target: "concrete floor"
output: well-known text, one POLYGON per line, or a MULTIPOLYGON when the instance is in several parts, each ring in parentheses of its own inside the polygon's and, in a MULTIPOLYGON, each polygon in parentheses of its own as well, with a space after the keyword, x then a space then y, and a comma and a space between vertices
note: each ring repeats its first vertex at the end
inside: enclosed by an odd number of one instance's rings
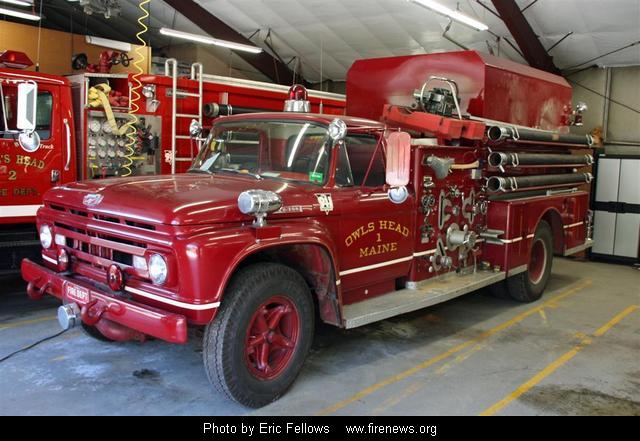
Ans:
MULTIPOLYGON (((247 410, 216 395, 209 387, 201 363, 201 352, 195 341, 182 347, 159 342, 112 344, 96 342, 75 329, 0 364, 0 414, 143 414, 188 415, 355 414, 380 415, 468 414, 583 415, 615 414, 640 415, 640 308, 640 271, 624 266, 556 259, 550 284, 541 302, 525 305, 491 297, 480 291, 438 306, 349 331, 320 325, 310 357, 297 381, 282 399, 258 411, 247 410), (522 395, 514 391, 533 378, 522 395)), ((23 294, 24 286, 18 279, 0 280, 0 357, 36 340, 58 332, 54 299, 32 302, 23 294)))

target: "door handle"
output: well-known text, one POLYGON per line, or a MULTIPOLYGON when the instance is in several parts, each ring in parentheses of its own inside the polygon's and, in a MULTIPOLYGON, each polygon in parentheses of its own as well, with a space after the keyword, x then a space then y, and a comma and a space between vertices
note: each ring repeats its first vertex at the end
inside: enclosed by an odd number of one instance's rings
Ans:
POLYGON ((63 118, 63 122, 65 126, 66 136, 66 162, 64 168, 65 171, 68 171, 70 166, 71 158, 71 132, 69 122, 67 118, 63 118))

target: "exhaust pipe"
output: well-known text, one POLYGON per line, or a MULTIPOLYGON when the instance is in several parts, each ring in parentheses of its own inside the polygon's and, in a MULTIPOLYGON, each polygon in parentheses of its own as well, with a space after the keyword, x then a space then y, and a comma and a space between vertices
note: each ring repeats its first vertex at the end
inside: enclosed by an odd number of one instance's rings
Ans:
POLYGON ((492 141, 511 140, 516 141, 528 141, 547 142, 563 144, 574 144, 592 146, 594 142, 593 136, 589 135, 562 134, 552 131, 538 130, 509 126, 499 126, 489 126, 486 133, 489 140, 492 141))
POLYGON ((594 179, 592 173, 572 173, 570 174, 542 175, 537 175, 513 177, 492 176, 487 181, 487 188, 491 193, 527 190, 538 188, 565 186, 589 183, 594 179))
POLYGON ((489 166, 501 168, 506 167, 511 167, 516 168, 520 166, 550 166, 554 165, 577 166, 588 166, 594 164, 594 157, 588 154, 582 155, 548 154, 516 153, 512 152, 492 152, 488 157, 489 166))

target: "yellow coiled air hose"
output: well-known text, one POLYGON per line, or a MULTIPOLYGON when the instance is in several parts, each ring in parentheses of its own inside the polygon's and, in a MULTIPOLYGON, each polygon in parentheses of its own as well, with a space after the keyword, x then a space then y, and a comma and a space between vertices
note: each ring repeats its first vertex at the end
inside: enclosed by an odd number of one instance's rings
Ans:
POLYGON ((146 53, 142 52, 147 48, 146 41, 141 37, 149 30, 143 21, 149 17, 147 6, 150 0, 141 0, 138 5, 142 15, 137 20, 141 30, 136 34, 136 38, 140 41, 141 45, 135 49, 136 56, 133 64, 137 71, 133 74, 132 78, 134 84, 131 90, 131 98, 129 114, 131 118, 125 126, 124 125, 128 141, 125 147, 127 151, 124 157, 126 161, 122 166, 124 170, 123 177, 130 176, 132 173, 131 165, 133 164, 134 148, 138 141, 137 131, 137 124, 139 120, 136 114, 140 109, 138 102, 141 98, 139 91, 142 87, 142 84, 138 77, 144 73, 141 64, 146 59, 146 53))

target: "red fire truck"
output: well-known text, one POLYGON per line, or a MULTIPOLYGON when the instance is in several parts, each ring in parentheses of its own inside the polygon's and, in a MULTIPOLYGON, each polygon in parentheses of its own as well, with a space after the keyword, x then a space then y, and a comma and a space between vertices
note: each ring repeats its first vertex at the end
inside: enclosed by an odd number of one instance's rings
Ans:
POLYGON ((312 342, 315 319, 343 328, 353 328, 433 305, 487 286, 526 303, 540 298, 550 277, 553 255, 570 255, 591 246, 587 192, 578 189, 592 178, 583 168, 591 165, 590 137, 569 134, 565 127, 580 120, 580 110, 571 110, 571 88, 562 78, 505 60, 470 51, 357 61, 348 74, 347 117, 311 113, 302 87, 294 87, 283 113, 259 113, 218 118, 186 174, 88 181, 63 185, 47 192, 37 218, 43 259, 21 263, 28 294, 34 300, 49 294, 62 299, 58 320, 65 329, 79 324, 92 337, 108 341, 143 340, 149 335, 173 343, 186 343, 188 326, 204 327, 203 359, 207 376, 218 391, 247 406, 263 406, 282 395, 298 375, 312 342))
MULTIPOLYGON (((208 126, 217 116, 269 110, 280 110, 289 88, 285 86, 204 74, 200 64, 190 65, 190 74, 180 78, 178 63, 173 58, 166 61, 164 75, 142 75, 138 116, 135 128, 135 144, 129 150, 126 123, 130 120, 132 75, 91 73, 63 77, 24 70, 33 64, 23 52, 7 51, 0 54, 0 87, 2 106, 0 112, 0 273, 18 270, 21 258, 38 254, 39 243, 34 223, 36 211, 42 204, 42 195, 51 187, 78 180, 133 175, 150 175, 185 172, 198 151, 199 144, 188 131, 192 120, 208 126), (17 128, 17 85, 29 83, 37 86, 37 119, 35 132, 39 140, 36 146, 21 145, 17 128)), ((313 91, 309 95, 314 111, 340 115, 344 113, 345 100, 343 95, 313 91)))

